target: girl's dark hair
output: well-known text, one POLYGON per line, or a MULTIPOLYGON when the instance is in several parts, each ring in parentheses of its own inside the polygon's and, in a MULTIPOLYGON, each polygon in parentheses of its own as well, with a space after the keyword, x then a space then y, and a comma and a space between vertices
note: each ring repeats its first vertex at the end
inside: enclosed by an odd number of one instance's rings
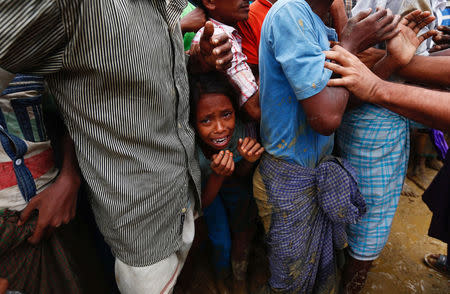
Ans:
POLYGON ((222 94, 229 97, 237 116, 239 108, 238 105, 239 94, 235 87, 231 84, 226 75, 216 71, 197 75, 190 75, 190 116, 191 124, 195 127, 195 117, 197 110, 197 104, 200 99, 201 95, 208 94, 222 94))

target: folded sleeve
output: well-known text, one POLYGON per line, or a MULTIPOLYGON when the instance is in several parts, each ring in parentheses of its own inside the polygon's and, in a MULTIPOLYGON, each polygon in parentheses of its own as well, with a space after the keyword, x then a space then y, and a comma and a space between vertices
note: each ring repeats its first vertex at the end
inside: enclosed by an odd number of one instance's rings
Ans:
POLYGON ((0 68, 4 71, 11 73, 33 73, 44 74, 57 71, 61 67, 62 55, 64 50, 65 38, 64 27, 59 7, 55 0, 1 0, 0 5, 0 68))
POLYGON ((315 25, 324 25, 320 23, 315 24, 314 16, 310 14, 304 6, 294 5, 285 5, 277 13, 272 21, 269 34, 269 46, 272 48, 275 59, 281 66, 284 73, 298 100, 302 100, 317 94, 322 91, 325 87, 332 74, 330 70, 324 68, 325 57, 323 50, 329 49, 320 45, 317 27, 315 25))

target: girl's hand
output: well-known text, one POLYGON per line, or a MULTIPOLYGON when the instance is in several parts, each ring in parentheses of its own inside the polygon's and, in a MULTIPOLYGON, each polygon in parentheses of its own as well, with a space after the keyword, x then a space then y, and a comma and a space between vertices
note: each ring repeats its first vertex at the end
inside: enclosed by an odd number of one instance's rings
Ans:
POLYGON ((228 150, 224 151, 220 151, 218 154, 214 154, 212 157, 212 161, 210 166, 214 173, 218 175, 225 176, 230 176, 234 171, 235 166, 234 163, 233 158, 233 154, 228 150))
POLYGON ((239 153, 243 156, 245 160, 252 163, 258 160, 261 156, 264 151, 264 149, 255 139, 248 137, 244 139, 240 138, 238 142, 238 149, 239 153))

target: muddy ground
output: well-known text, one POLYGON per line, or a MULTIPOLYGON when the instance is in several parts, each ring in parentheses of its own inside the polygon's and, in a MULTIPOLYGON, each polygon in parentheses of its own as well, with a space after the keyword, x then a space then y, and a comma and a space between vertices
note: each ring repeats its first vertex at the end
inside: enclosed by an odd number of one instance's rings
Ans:
MULTIPOLYGON (((450 279, 427 267, 423 262, 423 258, 426 253, 446 253, 446 244, 427 236, 427 232, 431 217, 431 213, 420 198, 424 190, 407 178, 407 183, 417 195, 416 197, 401 196, 398 209, 395 217, 389 240, 379 259, 374 262, 374 266, 369 274, 366 285, 362 293, 369 294, 416 293, 450 293, 450 279)), ((204 294, 216 293, 212 269, 208 262, 208 249, 204 238, 196 240, 190 259, 180 278, 179 287, 177 293, 187 293, 204 294)), ((254 293, 267 280, 269 273, 262 246, 257 246, 256 251, 252 254, 248 280, 250 293, 254 293)), ((431 179, 436 172, 427 168, 425 177, 431 179)), ((198 236, 205 236, 204 228, 200 226, 198 236)))

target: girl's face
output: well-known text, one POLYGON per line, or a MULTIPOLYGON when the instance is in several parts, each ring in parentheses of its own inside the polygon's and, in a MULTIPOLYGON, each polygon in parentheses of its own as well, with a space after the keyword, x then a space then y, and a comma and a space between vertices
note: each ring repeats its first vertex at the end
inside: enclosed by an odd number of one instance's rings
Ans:
POLYGON ((202 94, 197 104, 196 117, 196 126, 198 134, 202 141, 215 150, 223 150, 229 143, 233 134, 235 126, 235 112, 232 104, 229 98, 223 94, 216 93, 202 94))

